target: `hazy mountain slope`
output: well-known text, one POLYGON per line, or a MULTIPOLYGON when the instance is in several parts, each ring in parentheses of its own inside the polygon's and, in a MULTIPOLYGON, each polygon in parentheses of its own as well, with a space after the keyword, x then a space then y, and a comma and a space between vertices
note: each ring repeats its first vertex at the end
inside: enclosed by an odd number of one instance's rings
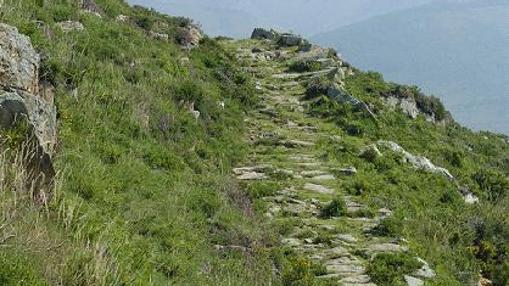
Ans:
POLYGON ((442 98, 457 120, 471 127, 509 133, 509 113, 505 112, 509 104, 509 7, 509 3, 500 1, 478 2, 469 2, 454 4, 435 4, 375 18, 314 37, 320 43, 334 46, 353 64, 362 68, 380 71, 390 80, 416 84, 428 91, 435 93, 442 98))
POLYGON ((430 0, 416 0, 412 1, 398 0, 385 0, 381 1, 369 0, 347 0, 343 1, 321 0, 285 0, 281 1, 261 0, 223 0, 219 1, 193 0, 186 1, 180 0, 132 0, 128 2, 155 8, 163 12, 190 17, 203 24, 204 30, 213 35, 227 35, 237 37, 247 37, 254 26, 278 27, 285 30, 290 30, 307 35, 328 31, 378 15, 393 11, 417 6, 432 1, 430 0))

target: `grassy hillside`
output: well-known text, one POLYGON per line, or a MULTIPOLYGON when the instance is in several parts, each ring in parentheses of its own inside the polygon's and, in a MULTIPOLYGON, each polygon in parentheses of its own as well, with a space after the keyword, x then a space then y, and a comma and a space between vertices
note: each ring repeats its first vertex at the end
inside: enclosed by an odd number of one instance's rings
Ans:
POLYGON ((324 34, 312 38, 321 44, 333 46, 353 64, 361 68, 382 72, 387 79, 420 86, 430 93, 434 93, 441 98, 459 122, 476 129, 488 129, 509 134, 509 117, 503 109, 509 105, 509 80, 508 76, 509 57, 506 51, 509 47, 509 29, 507 23, 509 16, 509 5, 503 1, 463 1, 459 3, 445 3, 439 1, 435 3, 374 18, 324 34))
POLYGON ((259 170, 269 176, 264 184, 255 182, 251 188, 263 190, 260 195, 261 210, 274 216, 284 244, 314 261, 321 261, 323 268, 305 268, 319 278, 307 280, 304 285, 329 281, 336 279, 360 279, 355 273, 367 274, 378 285, 406 285, 403 274, 411 274, 414 268, 413 256, 423 257, 436 271, 436 278, 426 281, 426 285, 476 285, 480 275, 492 280, 493 285, 502 286, 509 284, 509 254, 507 246, 509 239, 509 222, 505 214, 509 208, 509 146, 507 137, 488 132, 474 132, 452 121, 435 124, 425 119, 424 112, 433 111, 437 118, 446 118, 447 114, 442 104, 435 98, 425 96, 418 88, 386 82, 380 73, 359 71, 327 52, 319 52, 301 53, 295 47, 283 48, 271 42, 249 40, 226 44, 243 58, 259 82, 259 91, 264 94, 264 108, 250 114, 253 148, 248 166, 266 164, 273 167, 273 171, 259 170), (450 171, 452 179, 412 166, 402 153, 394 152, 379 140, 394 141, 410 153, 426 157, 433 163, 450 171), (413 120, 399 109, 387 106, 387 95, 415 98, 423 113, 413 120), (404 254, 385 253, 374 256, 365 253, 365 249, 381 241, 410 247, 404 254), (343 84, 345 93, 365 104, 353 106, 333 99, 326 87, 332 83, 343 84), (466 187, 481 199, 478 204, 466 204, 458 190, 466 187), (323 67, 323 63, 341 68, 346 76, 338 81, 339 74, 331 74, 335 69, 323 67), (378 214, 381 208, 392 210, 392 216, 379 221, 378 214), (341 268, 355 266, 354 275, 334 267, 339 259, 341 268), (346 243, 338 242, 338 234, 354 237, 346 243), (281 186, 286 192, 270 193, 270 186, 281 186), (378 146, 379 151, 365 151, 367 146, 378 146), (374 220, 375 227, 370 231, 367 225, 374 220), (368 260, 364 273, 362 259, 368 260), (349 210, 353 200, 357 209, 349 210), (311 211, 318 204, 318 214, 311 211), (372 113, 366 113, 366 105, 372 113), (346 248, 347 254, 340 252, 346 248))
POLYGON ((421 266, 414 256, 424 257, 436 271, 436 277, 425 281, 430 285, 463 285, 478 280, 478 272, 498 286, 506 285, 509 280, 509 223, 506 214, 509 207, 509 146, 506 137, 486 132, 475 133, 453 122, 429 123, 423 114, 412 119, 398 109, 389 108, 383 98, 390 95, 414 98, 421 109, 440 120, 448 117, 440 101, 425 96, 416 88, 387 83, 379 73, 365 73, 351 67, 329 51, 322 53, 325 61, 303 62, 295 47, 281 47, 266 41, 238 41, 204 37, 192 50, 179 45, 191 20, 166 16, 150 10, 129 7, 123 0, 97 0, 102 16, 83 11, 77 1, 5 0, 0 7, 0 22, 14 26, 30 38, 41 57, 41 80, 53 84, 58 115, 58 142, 53 160, 58 174, 51 202, 42 205, 35 202, 19 149, 26 135, 26 125, 0 132, 0 285, 338 285, 337 280, 315 278, 326 274, 329 268, 307 256, 317 249, 328 251, 338 272, 342 270, 343 249, 349 248, 348 257, 356 259, 353 271, 362 272, 359 278, 382 286, 401 285, 403 277, 421 266), (449 170, 456 180, 413 168, 397 154, 381 147, 382 155, 370 153, 359 155, 364 147, 382 140, 395 141, 411 153, 425 156, 449 170), (307 95, 313 84, 331 84, 330 79, 314 77, 315 82, 300 79, 332 72, 347 93, 364 103, 362 110, 330 99, 321 89, 307 95), (372 256, 366 248, 389 244, 409 251, 372 256), (465 205, 457 187, 466 186, 481 199, 479 204, 465 205), (324 174, 329 186, 308 185, 319 166, 335 174, 324 174), (249 166, 246 176, 258 176, 261 180, 242 180, 244 171, 232 168, 265 160, 273 167, 249 166), (65 31, 59 27, 62 21, 79 21, 84 29, 65 31), (345 244, 338 236, 351 233, 359 240, 345 244), (354 212, 349 211, 346 199, 359 200, 354 212), (298 251, 287 245, 290 241, 304 247, 298 251), (324 69, 323 65, 339 63, 339 67, 324 69), (382 208, 393 216, 379 217, 382 208), (305 162, 291 162, 291 155, 305 162), (279 209, 283 217, 271 215, 279 209))
MULTIPOLYGON (((271 241, 271 233, 263 230, 264 225, 240 207, 242 199, 236 184, 226 176, 234 162, 242 158, 246 150, 238 139, 243 129, 243 112, 256 101, 249 79, 236 69, 234 59, 211 39, 205 38, 199 47, 187 52, 175 43, 179 27, 187 23, 186 19, 168 17, 151 11, 131 8, 122 1, 96 1, 104 11, 102 18, 80 10, 76 1, 7 0, 0 7, 0 21, 14 26, 31 38, 34 46, 43 56, 42 77, 56 86, 55 96, 59 121, 59 141, 55 163, 60 175, 54 201, 44 210, 31 204, 28 198, 12 192, 18 188, 14 179, 2 185, 0 232, 6 239, 1 241, 0 260, 0 285, 204 285, 225 282, 238 285, 254 281, 271 281, 271 272, 265 260, 266 254, 256 248, 250 255, 216 251, 213 245, 263 246, 271 241), (85 26, 83 31, 62 32, 55 23, 68 20, 79 21, 85 26), (195 107, 202 115, 196 120, 184 105, 195 101, 195 107), (149 31, 169 34, 169 41, 151 39, 149 31), (128 22, 120 22, 115 19, 120 14, 128 16, 128 22), (224 110, 218 103, 224 101, 224 110)), ((5 157, 2 166, 6 176, 21 177, 5 157)))

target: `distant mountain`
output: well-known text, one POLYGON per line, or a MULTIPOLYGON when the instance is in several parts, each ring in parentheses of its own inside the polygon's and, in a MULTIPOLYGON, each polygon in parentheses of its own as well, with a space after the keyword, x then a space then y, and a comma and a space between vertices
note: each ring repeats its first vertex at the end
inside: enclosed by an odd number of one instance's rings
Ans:
POLYGON ((420 85, 427 92, 434 93, 442 98, 457 120, 475 129, 488 129, 509 134, 509 57, 509 2, 499 1, 459 1, 455 3, 435 3, 374 18, 313 37, 314 41, 337 48, 347 60, 359 67, 382 72, 389 80, 420 85))
POLYGON ((428 3, 433 0, 344 0, 340 1, 330 0, 221 0, 214 1, 202 0, 128 0, 129 3, 147 6, 172 15, 181 15, 190 17, 201 23, 205 31, 212 35, 227 35, 242 38, 249 36, 254 26, 260 26, 290 30, 305 35, 310 35, 328 31, 375 16, 428 3))

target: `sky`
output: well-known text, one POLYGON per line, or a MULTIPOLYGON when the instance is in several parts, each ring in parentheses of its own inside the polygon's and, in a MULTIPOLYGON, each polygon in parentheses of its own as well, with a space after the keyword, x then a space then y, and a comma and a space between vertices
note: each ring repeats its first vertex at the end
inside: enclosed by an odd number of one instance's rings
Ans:
POLYGON ((254 27, 272 27, 287 31, 291 31, 306 36, 327 32, 343 26, 364 20, 374 16, 388 13, 392 11, 405 9, 431 2, 433 0, 276 0, 148 0, 129 0, 129 3, 151 7, 171 15, 190 17, 200 23, 208 34, 215 36, 220 35, 241 38, 248 37, 254 27))

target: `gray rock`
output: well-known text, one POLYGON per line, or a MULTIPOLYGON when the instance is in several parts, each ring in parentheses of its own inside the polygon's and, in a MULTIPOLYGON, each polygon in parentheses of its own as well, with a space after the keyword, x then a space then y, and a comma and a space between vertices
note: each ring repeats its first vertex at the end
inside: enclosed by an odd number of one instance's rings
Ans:
MULTIPOLYGON (((367 275, 354 275, 356 276, 351 276, 341 279, 341 281, 343 285, 348 284, 358 285, 361 284, 365 286, 365 285, 371 281, 370 277, 367 275)), ((370 283, 370 284, 367 285, 375 285, 370 283)))
POLYGON ((306 183, 304 186, 304 189, 310 191, 325 194, 332 194, 333 192, 334 191, 324 186, 310 183, 306 183))
POLYGON ((408 286, 424 286, 424 281, 421 280, 412 276, 406 275, 405 274, 404 278, 408 286))
POLYGON ((479 198, 466 186, 461 186, 459 189, 459 191, 463 198, 466 204, 475 204, 479 202, 479 198))
POLYGON ((422 267, 415 272, 414 275, 420 277, 430 279, 436 277, 436 274, 434 270, 432 270, 428 263, 422 259, 418 257, 416 258, 421 264, 422 262, 422 267))
POLYGON ((183 27, 179 28, 177 38, 177 42, 182 46, 189 49, 196 47, 198 47, 200 42, 203 38, 203 33, 196 25, 190 24, 183 27))
POLYGON ((393 212, 389 209, 385 208, 382 208, 378 210, 378 212, 381 218, 386 218, 392 216, 393 212))
POLYGON ((301 174, 302 176, 307 177, 312 177, 320 175, 326 174, 326 172, 321 170, 312 170, 308 171, 302 171, 301 174))
POLYGON ((129 16, 128 16, 121 14, 116 17, 116 21, 123 23, 125 23, 129 21, 129 16))
POLYGON ((406 150, 396 143, 391 141, 385 141, 381 140, 376 144, 386 147, 395 152, 402 154, 404 158, 405 162, 411 164, 414 168, 422 170, 426 172, 435 173, 442 175, 451 180, 454 180, 454 176, 446 169, 435 165, 427 158, 422 156, 417 156, 410 153, 406 151, 406 150))
POLYGON ((151 31, 149 31, 149 36, 154 39, 164 41, 169 41, 169 35, 164 33, 159 33, 151 31))
POLYGON ((261 180, 268 179, 268 178, 264 173, 250 172, 246 172, 248 173, 244 173, 241 175, 237 176, 237 179, 240 180, 261 180))
POLYGON ((392 243, 383 243, 379 244, 373 244, 368 246, 365 250, 368 255, 371 255, 379 253, 396 252, 404 252, 408 251, 408 247, 392 243))
POLYGON ((337 178, 334 175, 330 174, 322 174, 324 175, 320 175, 313 177, 312 176, 312 180, 317 181, 321 181, 334 180, 337 178))
POLYGON ((5 129, 14 128, 17 124, 19 119, 24 118, 28 121, 29 127, 26 143, 28 148, 22 150, 27 170, 31 177, 28 182, 37 188, 35 194, 37 202, 44 203, 50 198, 53 179, 56 173, 52 164, 51 157, 56 140, 56 110, 51 101, 47 101, 39 95, 39 80, 38 75, 39 57, 31 45, 29 38, 18 33, 17 29, 4 24, 0 24, 0 87, 0 128, 5 129))
POLYGON ((351 176, 356 175, 358 172, 356 168, 352 166, 353 167, 342 168, 336 169, 337 172, 342 175, 351 176))
POLYGON ((359 154, 360 157, 365 158, 372 157, 377 158, 383 155, 375 144, 371 144, 362 148, 359 154))
POLYGON ((298 140, 283 140, 285 141, 281 141, 281 144, 286 147, 290 148, 303 147, 310 147, 316 145, 312 142, 310 142, 298 140))
POLYGON ((103 12, 101 8, 96 4, 94 0, 81 0, 81 8, 86 11, 96 14, 100 16, 103 12))
POLYGON ((75 21, 69 21, 71 20, 57 23, 57 26, 65 32, 80 31, 84 30, 85 28, 82 23, 75 21))
POLYGON ((279 33, 274 30, 268 30, 261 28, 255 28, 252 33, 251 38, 252 39, 258 39, 275 40, 279 37, 279 33))
POLYGON ((303 44, 304 40, 302 37, 293 34, 287 33, 280 35, 277 44, 284 47, 288 47, 299 46, 303 44))
POLYGON ((353 236, 354 235, 348 234, 338 234, 337 237, 340 240, 349 243, 354 243, 358 242, 358 239, 353 236))
POLYGON ((31 43, 30 39, 26 36, 18 33, 18 30, 14 27, 0 23, 0 84, 2 87, 6 87, 24 90, 32 94, 37 94, 39 90, 39 73, 38 75, 40 57, 35 51, 31 43))
POLYGON ((38 139, 40 145, 47 154, 52 154, 56 141, 57 126, 56 119, 56 108, 51 104, 43 100, 42 98, 23 91, 0 91, 0 127, 5 128, 10 128, 14 126, 15 118, 23 115, 27 116, 29 121, 33 127, 34 134, 38 139))

